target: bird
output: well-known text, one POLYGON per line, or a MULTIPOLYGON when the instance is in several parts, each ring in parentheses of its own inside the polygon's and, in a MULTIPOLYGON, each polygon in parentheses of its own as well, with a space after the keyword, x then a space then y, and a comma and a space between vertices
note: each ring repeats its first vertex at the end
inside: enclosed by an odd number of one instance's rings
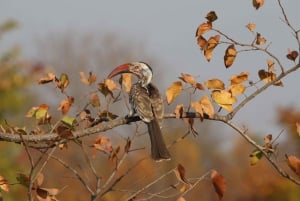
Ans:
POLYGON ((147 125, 148 131, 150 137, 151 149, 151 156, 153 160, 157 161, 170 160, 171 156, 166 146, 165 142, 163 138, 161 129, 163 118, 164 113, 163 100, 161 96, 157 87, 151 83, 153 75, 152 69, 147 63, 143 62, 130 62, 118 66, 110 72, 111 73, 106 77, 110 79, 117 75, 124 73, 130 73, 134 74, 137 78, 137 82, 134 84, 132 86, 129 93, 129 102, 131 106, 128 117, 131 117, 137 114, 143 122, 147 125))

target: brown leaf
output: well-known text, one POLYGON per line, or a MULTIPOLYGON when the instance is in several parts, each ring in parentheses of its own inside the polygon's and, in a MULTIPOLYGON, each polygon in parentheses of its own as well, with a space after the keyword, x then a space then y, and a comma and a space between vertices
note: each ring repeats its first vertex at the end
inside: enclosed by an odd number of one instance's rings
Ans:
POLYGON ((218 196, 219 200, 223 200, 222 199, 226 190, 226 186, 224 177, 215 170, 212 170, 211 173, 211 180, 215 190, 218 196))
POLYGON ((123 87, 124 85, 125 91, 128 95, 129 94, 132 84, 132 74, 130 73, 123 73, 121 76, 121 82, 123 87))
POLYGON ((64 125, 58 125, 55 130, 57 135, 61 137, 61 138, 68 139, 73 137, 73 135, 72 130, 68 127, 64 125))
POLYGON ((84 72, 79 72, 81 78, 81 82, 85 84, 90 85, 95 82, 96 82, 97 78, 97 76, 91 72, 89 72, 89 76, 88 79, 84 72))
MULTIPOLYGON (((268 72, 263 69, 262 69, 258 71, 259 78, 264 82, 267 83, 274 81, 276 78, 276 74, 272 72, 268 72)), ((282 84, 281 80, 279 80, 275 82, 274 85, 277 86, 283 86, 283 82, 282 84)))
POLYGON ((8 180, 4 178, 4 177, 0 175, 0 188, 6 192, 9 192, 9 185, 8 180))
POLYGON ((185 184, 190 184, 185 177, 185 168, 180 164, 178 164, 177 167, 176 171, 175 169, 174 172, 176 176, 179 181, 185 184))
POLYGON ((198 26, 196 33, 196 37, 197 37, 211 30, 212 28, 212 23, 208 21, 208 22, 203 23, 198 26))
POLYGON ((236 57, 237 53, 237 52, 234 45, 232 44, 228 46, 225 52, 224 59, 224 63, 227 69, 228 68, 233 64, 233 63, 236 57))
POLYGON ((45 84, 53 81, 53 79, 54 81, 56 77, 55 74, 51 73, 48 73, 46 77, 41 78, 38 80, 38 84, 45 84))
POLYGON ((248 80, 249 74, 248 72, 242 72, 238 75, 231 76, 230 80, 231 84, 231 85, 238 84, 239 84, 247 80, 248 80))
POLYGON ((225 87, 225 85, 222 80, 216 78, 214 79, 208 80, 204 83, 207 88, 210 89, 224 89, 225 87))
POLYGON ((166 93, 167 103, 170 104, 174 101, 176 97, 180 94, 183 89, 182 83, 179 81, 175 82, 173 82, 168 88, 166 91, 166 93))
POLYGON ((193 86, 195 85, 195 79, 192 75, 184 73, 181 73, 181 77, 179 77, 180 79, 186 83, 187 83, 193 86))
POLYGON ((104 136, 100 135, 101 136, 98 136, 94 142, 93 147, 97 150, 98 150, 102 151, 106 153, 110 153, 112 150, 113 149, 111 144, 110 139, 104 136))
POLYGON ((199 35, 197 39, 197 43, 199 46, 201 51, 202 50, 206 50, 207 48, 207 44, 208 44, 206 39, 201 35, 199 35))
POLYGON ((111 90, 109 90, 107 86, 105 85, 107 84, 102 83, 98 83, 98 90, 106 97, 109 93, 113 98, 113 94, 111 90))
POLYGON ((211 118, 213 117, 215 113, 214 108, 209 98, 207 97, 209 96, 203 95, 201 99, 200 98, 200 102, 203 112, 209 116, 211 118))
POLYGON ((93 107, 100 107, 101 103, 100 105, 100 99, 97 93, 92 93, 90 97, 90 102, 93 107))
POLYGON ((258 9, 263 6, 264 2, 264 0, 253 0, 253 7, 256 9, 258 9))
POLYGON ((70 82, 67 74, 63 73, 62 73, 59 79, 56 78, 55 80, 55 84, 57 88, 61 89, 61 92, 64 92, 65 88, 66 89, 70 82))
POLYGON ((74 98, 72 97, 67 97, 67 98, 62 100, 58 108, 58 110, 60 110, 61 111, 63 115, 67 114, 70 108, 74 102, 74 98))
POLYGON ((191 102, 191 106, 196 112, 200 114, 201 117, 203 117, 203 112, 201 104, 199 101, 194 101, 196 102, 191 102))
POLYGON ((208 62, 211 60, 212 54, 213 51, 218 44, 220 39, 220 35, 216 35, 214 36, 209 38, 209 40, 207 42, 207 47, 204 51, 204 55, 208 62))
POLYGON ((249 23, 245 26, 252 32, 254 32, 256 25, 253 23, 249 23))
POLYGON ((290 49, 288 49, 288 54, 285 56, 290 60, 291 60, 295 62, 295 61, 298 56, 298 52, 294 50, 295 51, 290 51, 290 49))
POLYGON ((178 104, 180 105, 176 105, 174 112, 177 119, 181 118, 182 115, 184 110, 184 105, 182 104, 178 104))
POLYGON ((130 138, 127 138, 125 147, 124 148, 124 152, 127 153, 129 152, 131 146, 131 142, 130 138))
POLYGON ((199 89, 200 90, 205 90, 204 86, 200 83, 197 82, 195 86, 195 88, 199 89))
POLYGON ((215 11, 211 11, 206 15, 206 20, 207 18, 208 22, 212 22, 218 19, 217 15, 216 15, 215 11))
POLYGON ((256 38, 256 44, 259 45, 264 45, 266 43, 266 39, 263 37, 262 37, 260 33, 257 33, 256 38))
POLYGON ((296 130, 299 136, 300 136, 300 123, 298 122, 294 123, 296 124, 296 130))
POLYGON ((274 66, 275 64, 273 60, 268 59, 267 61, 268 71, 269 72, 275 72, 275 67, 274 66))
POLYGON ((300 159, 295 156, 291 155, 290 156, 286 155, 287 161, 288 164, 291 169, 299 176, 300 176, 300 159))

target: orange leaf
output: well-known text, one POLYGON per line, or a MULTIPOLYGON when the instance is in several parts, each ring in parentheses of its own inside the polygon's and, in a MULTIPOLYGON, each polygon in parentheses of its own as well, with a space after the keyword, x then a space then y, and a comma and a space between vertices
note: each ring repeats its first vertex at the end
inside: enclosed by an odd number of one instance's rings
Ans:
POLYGON ((224 195, 225 190, 226 192, 226 186, 224 177, 215 170, 212 170, 211 173, 211 180, 215 190, 219 198, 219 200, 223 200, 222 199, 224 195))
POLYGON ((239 84, 247 80, 248 80, 249 74, 248 72, 242 72, 238 75, 231 76, 230 81, 231 81, 231 85, 238 84, 239 84))
POLYGON ((253 7, 256 9, 258 9, 263 6, 264 2, 264 0, 253 0, 253 7))
POLYGON ((299 136, 300 136, 300 123, 298 122, 296 122, 296 130, 299 136))
POLYGON ((125 90, 125 92, 129 94, 132 84, 132 74, 130 73, 123 73, 121 76, 122 85, 124 86, 125 90))
POLYGON ((215 112, 214 113, 214 108, 209 98, 207 97, 209 96, 204 95, 200 100, 200 102, 203 112, 209 116, 211 119, 214 116, 215 112))
POLYGON ((104 151, 106 153, 110 153, 112 150, 112 146, 109 138, 99 135, 101 136, 98 136, 94 142, 93 147, 97 150, 104 151))
POLYGON ((199 46, 201 50, 206 50, 207 48, 207 44, 208 44, 206 39, 201 35, 199 35, 197 39, 197 43, 199 46))
POLYGON ((260 33, 257 33, 256 38, 256 44, 259 45, 264 45, 266 43, 266 39, 263 37, 262 37, 260 33))
POLYGON ((180 79, 186 83, 187 83, 193 86, 195 85, 195 79, 192 75, 184 73, 181 73, 181 77, 179 77, 180 79))
POLYGON ((6 192, 9 192, 9 185, 8 180, 4 178, 4 177, 0 175, 0 188, 6 192))
POLYGON ((211 11, 206 15, 206 19, 210 22, 212 22, 218 19, 217 15, 216 15, 215 11, 211 11))
POLYGON ((62 100, 58 108, 58 110, 62 111, 63 116, 64 115, 67 114, 74 101, 74 98, 72 97, 67 97, 66 99, 62 100))
POLYGON ((300 176, 300 159, 295 156, 292 155, 288 156, 286 154, 287 162, 288 164, 291 169, 299 176, 300 176))
POLYGON ((209 38, 209 40, 207 42, 207 47, 204 51, 204 55, 208 62, 211 60, 212 53, 215 48, 218 44, 220 39, 220 35, 216 35, 214 36, 209 38))
POLYGON ((100 99, 97 93, 92 93, 90 97, 90 103, 91 103, 93 107, 99 107, 100 105, 100 99))
POLYGON ((49 73, 48 72, 47 77, 40 78, 38 81, 38 84, 45 84, 53 81, 54 79, 55 81, 55 76, 56 78, 55 74, 51 73, 49 73))
POLYGON ((191 102, 191 107, 202 116, 200 117, 203 117, 203 112, 201 104, 199 101, 194 101, 196 102, 191 102))
POLYGON ((285 56, 290 60, 295 61, 298 56, 298 52, 294 50, 295 51, 290 51, 290 49, 288 49, 288 54, 285 56))
POLYGON ((105 86, 111 91, 119 89, 116 83, 111 79, 105 79, 104 82, 105 86))
POLYGON ((245 26, 252 32, 254 32, 256 25, 253 23, 249 23, 245 26))
POLYGON ((229 45, 226 50, 225 52, 224 59, 224 63, 227 69, 228 68, 233 64, 233 63, 236 57, 237 53, 237 52, 234 45, 232 44, 233 45, 229 45))
POLYGON ((203 23, 198 26, 196 33, 196 37, 197 37, 211 30, 212 28, 212 23, 208 21, 208 22, 203 23))
POLYGON ((204 83, 207 88, 210 89, 224 89, 225 87, 225 86, 222 80, 216 78, 214 79, 208 80, 204 83))
POLYGON ((175 201, 186 201, 186 199, 185 198, 181 196, 182 197, 180 197, 175 201))
POLYGON ((166 93, 167 103, 170 104, 174 101, 176 97, 180 94, 183 89, 182 83, 179 81, 175 82, 173 82, 166 91, 166 93))
POLYGON ((178 119, 182 116, 184 109, 184 108, 183 104, 179 104, 181 105, 176 105, 174 112, 177 119, 178 119))

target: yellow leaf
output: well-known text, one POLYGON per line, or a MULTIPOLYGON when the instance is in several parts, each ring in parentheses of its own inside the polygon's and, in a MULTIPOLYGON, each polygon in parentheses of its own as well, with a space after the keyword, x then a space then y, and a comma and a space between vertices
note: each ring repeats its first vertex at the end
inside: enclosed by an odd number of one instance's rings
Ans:
POLYGON ((224 89, 225 87, 225 86, 222 80, 216 78, 214 79, 208 80, 204 83, 207 88, 210 89, 224 89))
POLYGON ((211 118, 213 117, 215 112, 214 113, 214 108, 209 98, 207 97, 209 96, 204 95, 200 100, 200 102, 203 112, 209 116, 211 118))
POLYGON ((191 106, 195 111, 201 115, 202 118, 203 116, 203 112, 201 104, 199 101, 194 101, 196 102, 191 102, 191 106))
POLYGON ((105 79, 104 82, 105 86, 111 91, 119 89, 116 83, 111 79, 105 79))
POLYGON ((231 81, 231 85, 238 84, 239 84, 247 80, 248 80, 249 74, 248 72, 242 72, 238 75, 231 76, 230 81, 231 81))
POLYGON ((225 52, 224 59, 224 63, 227 69, 228 68, 233 64, 233 63, 236 57, 237 53, 237 52, 234 45, 232 44, 233 45, 229 45, 226 50, 225 52))
POLYGON ((232 104, 236 102, 237 101, 235 97, 231 95, 231 93, 227 91, 223 90, 214 90, 212 93, 213 100, 217 103, 220 104, 232 104))
POLYGON ((231 84, 227 90, 233 95, 231 96, 236 96, 244 93, 245 89, 246 91, 246 86, 245 86, 241 84, 233 84, 232 86, 231 84))
POLYGON ((254 32, 254 31, 256 27, 257 26, 253 23, 249 23, 245 26, 252 32, 254 32))
POLYGON ((204 51, 204 55, 208 62, 209 61, 211 60, 212 53, 215 48, 218 44, 220 39, 220 35, 216 35, 214 36, 209 38, 209 40, 207 42, 207 46, 205 50, 204 51))
POLYGON ((252 166, 257 164, 263 156, 263 153, 259 150, 255 150, 249 155, 250 157, 250 165, 252 165, 252 166))
POLYGON ((126 93, 130 94, 129 93, 132 85, 132 74, 130 73, 123 73, 121 77, 122 81, 122 85, 124 86, 126 93))
POLYGON ((173 82, 166 91, 166 93, 167 103, 170 104, 174 101, 176 97, 180 94, 183 89, 182 83, 179 81, 175 82, 173 82))
POLYGON ((195 79, 192 75, 184 73, 181 73, 181 77, 179 77, 181 80, 193 86, 195 85, 195 79))
POLYGON ((208 21, 208 22, 203 23, 198 26, 196 33, 196 37, 197 37, 207 32, 212 29, 212 23, 208 21))

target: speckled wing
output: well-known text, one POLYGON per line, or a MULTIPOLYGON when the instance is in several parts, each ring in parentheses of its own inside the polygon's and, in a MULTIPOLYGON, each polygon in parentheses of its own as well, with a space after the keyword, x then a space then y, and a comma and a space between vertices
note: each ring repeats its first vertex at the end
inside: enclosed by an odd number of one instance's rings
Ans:
POLYGON ((129 101, 132 107, 133 111, 133 113, 137 113, 141 119, 145 122, 149 123, 154 118, 152 108, 152 106, 149 94, 147 89, 143 87, 142 87, 140 83, 137 83, 133 85, 130 91, 129 101))
POLYGON ((150 83, 148 86, 148 91, 150 98, 152 109, 153 112, 161 128, 162 124, 163 118, 164 113, 163 100, 160 94, 158 89, 154 85, 150 83))

